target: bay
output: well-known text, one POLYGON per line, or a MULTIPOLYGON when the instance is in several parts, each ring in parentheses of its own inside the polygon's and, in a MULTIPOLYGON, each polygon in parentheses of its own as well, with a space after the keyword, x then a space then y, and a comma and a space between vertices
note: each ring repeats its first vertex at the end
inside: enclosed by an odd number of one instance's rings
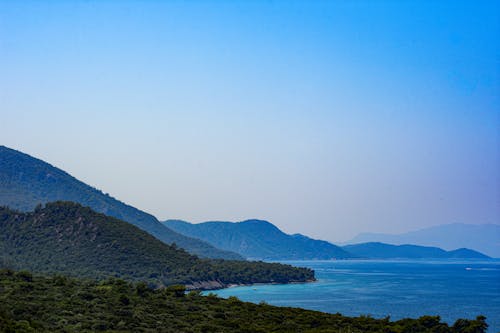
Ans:
POLYGON ((500 260, 343 260, 341 261, 284 261, 283 263, 311 268, 315 270, 318 281, 313 283, 278 285, 259 285, 235 287, 214 291, 221 297, 235 296, 242 300, 257 303, 263 301, 271 305, 298 307, 332 313, 340 313, 347 316, 369 315, 376 318, 390 317, 394 320, 405 318, 415 318, 425 315, 438 315, 446 322, 452 324, 458 318, 474 319, 478 315, 485 315, 490 326, 488 332, 500 332, 500 260))

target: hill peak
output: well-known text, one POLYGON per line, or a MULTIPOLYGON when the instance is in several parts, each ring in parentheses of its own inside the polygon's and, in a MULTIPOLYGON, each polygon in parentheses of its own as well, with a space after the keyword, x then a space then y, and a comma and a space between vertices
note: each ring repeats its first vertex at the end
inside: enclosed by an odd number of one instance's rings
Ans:
POLYGON ((261 224, 274 225, 268 221, 259 219, 248 219, 238 222, 235 223, 242 223, 257 224, 261 224))
POLYGON ((272 229, 272 230, 281 232, 281 230, 269 221, 257 219, 248 219, 250 220, 246 220, 235 223, 240 225, 240 226, 256 228, 254 229, 258 230, 267 230, 272 229))

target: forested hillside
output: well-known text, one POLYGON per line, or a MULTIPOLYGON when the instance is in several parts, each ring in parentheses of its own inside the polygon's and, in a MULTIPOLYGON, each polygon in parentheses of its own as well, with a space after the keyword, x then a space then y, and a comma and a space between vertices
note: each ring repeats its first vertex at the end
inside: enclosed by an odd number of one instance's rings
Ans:
POLYGON ((202 259, 190 254, 174 245, 167 245, 147 233, 128 223, 93 211, 89 208, 70 202, 47 203, 46 207, 38 207, 34 212, 28 213, 17 212, 7 208, 0 208, 0 265, 8 267, 44 273, 59 273, 88 278, 99 279, 114 276, 135 281, 145 281, 157 287, 175 284, 181 284, 202 288, 216 288, 231 284, 300 282, 314 279, 314 273, 310 269, 293 267, 288 265, 255 262, 202 259))
POLYGON ((158 290, 149 289, 144 283, 132 284, 118 279, 114 279, 98 282, 85 281, 62 276, 48 277, 34 276, 28 272, 16 272, 9 270, 0 270, 0 332, 94 332, 98 331, 119 332, 165 332, 172 333, 197 332, 257 333, 284 332, 336 333, 341 332, 357 333, 361 332, 380 333, 426 332, 431 333, 485 333, 487 326, 484 316, 479 317, 475 320, 459 319, 451 326, 441 322, 439 316, 425 316, 418 319, 406 319, 395 321, 365 317, 350 318, 337 314, 330 314, 294 308, 270 306, 264 303, 258 304, 243 302, 234 297, 223 299, 212 296, 201 296, 196 291, 185 294, 183 288, 175 286, 158 290))

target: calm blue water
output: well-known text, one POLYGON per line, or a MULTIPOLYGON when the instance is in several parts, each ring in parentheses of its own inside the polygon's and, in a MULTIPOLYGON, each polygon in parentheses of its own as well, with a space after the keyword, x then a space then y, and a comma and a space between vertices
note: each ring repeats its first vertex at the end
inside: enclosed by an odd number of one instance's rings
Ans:
POLYGON ((479 314, 485 315, 490 326, 489 332, 500 332, 500 260, 482 261, 449 261, 445 260, 427 261, 373 261, 347 260, 343 261, 288 261, 284 263, 315 269, 318 282, 302 284, 278 285, 261 285, 231 288, 215 291, 220 297, 236 296, 242 300, 256 303, 263 301, 274 305, 299 307, 333 313, 339 312, 348 316, 370 315, 377 318, 381 318, 390 315, 393 320, 408 317, 414 318, 424 315, 440 315, 445 322, 452 323, 458 318, 474 319, 479 314))

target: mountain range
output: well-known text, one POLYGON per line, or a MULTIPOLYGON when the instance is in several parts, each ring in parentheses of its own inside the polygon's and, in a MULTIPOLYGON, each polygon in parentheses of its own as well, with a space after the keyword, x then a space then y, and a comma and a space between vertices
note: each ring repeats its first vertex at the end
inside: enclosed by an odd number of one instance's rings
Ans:
POLYGON ((358 258, 378 259, 401 258, 489 258, 478 251, 467 249, 459 249, 452 251, 448 251, 435 247, 429 247, 414 245, 404 245, 398 246, 381 243, 364 243, 340 247, 326 241, 312 239, 300 234, 289 235, 283 232, 270 222, 261 220, 248 220, 240 222, 207 222, 194 224, 179 220, 168 220, 164 222, 170 228, 188 236, 201 239, 219 248, 235 252, 247 258, 265 260, 324 260, 358 258))
POLYGON ((345 243, 350 244, 369 242, 381 242, 399 245, 404 244, 413 244, 425 246, 434 246, 449 250, 460 248, 470 248, 481 252, 491 257, 500 258, 500 225, 496 224, 470 224, 455 223, 451 224, 440 225, 406 233, 396 234, 368 233, 362 233, 345 243))
POLYGON ((6 206, 26 212, 32 210, 39 204, 57 201, 69 201, 76 202, 89 207, 96 211, 128 222, 148 232, 160 240, 168 244, 174 243, 192 253, 201 257, 243 260, 241 256, 235 253, 218 249, 207 243, 198 239, 194 239, 178 233, 170 229, 161 223, 153 216, 120 201, 82 182, 65 172, 43 161, 23 153, 0 145, 0 205, 6 206))
MULTIPOLYGON (((56 201, 72 201, 91 208, 95 211, 130 223, 149 233, 166 244, 174 244, 200 257, 243 260, 244 258, 266 260, 320 260, 358 258, 382 258, 397 257, 420 258, 432 256, 436 258, 449 257, 467 257, 480 258, 482 254, 466 249, 448 252, 440 249, 431 250, 424 246, 411 246, 397 247, 387 244, 360 244, 343 248, 323 240, 316 240, 300 234, 291 235, 284 233, 268 221, 258 220, 248 220, 241 222, 209 222, 194 224, 179 220, 169 220, 161 223, 153 216, 126 204, 78 180, 67 173, 45 162, 10 148, 0 146, 0 204, 24 212, 32 210, 38 205, 56 201)), ((399 236, 387 235, 365 234, 359 236, 352 242, 363 243, 382 237, 388 240, 383 243, 400 244, 430 244, 435 246, 448 245, 453 249, 465 247, 461 242, 459 246, 451 246, 457 238, 472 240, 477 249, 482 247, 479 241, 483 240, 483 246, 493 250, 498 244, 500 226, 488 225, 482 228, 490 228, 483 232, 478 232, 478 226, 457 225, 450 225, 399 236)))
POLYGON ((435 247, 430 247, 405 244, 407 245, 394 245, 376 242, 370 242, 343 246, 342 248, 352 254, 360 258, 377 259, 416 259, 431 258, 435 259, 450 258, 486 259, 489 257, 479 252, 464 248, 448 251, 435 247))
POLYGON ((299 234, 289 235, 284 233, 274 225, 267 221, 253 219, 235 223, 229 222, 207 222, 196 224, 192 224, 184 221, 176 220, 169 220, 164 222, 165 225, 174 230, 185 235, 203 240, 219 248, 238 253, 243 256, 250 259, 271 260, 307 260, 320 259, 324 260, 333 259, 343 259, 353 257, 341 248, 326 241, 316 240, 299 234))
POLYGON ((173 245, 167 245, 146 232, 126 222, 95 212, 89 208, 70 202, 54 202, 42 207, 37 207, 34 212, 23 213, 4 207, 0 209, 0 266, 41 273, 55 273, 95 279, 117 276, 128 280, 145 281, 157 287, 176 284, 181 284, 196 288, 218 288, 231 284, 241 284, 278 282, 283 283, 304 281, 314 279, 314 274, 310 269, 294 267, 287 265, 258 262, 205 259, 201 259, 173 245))

